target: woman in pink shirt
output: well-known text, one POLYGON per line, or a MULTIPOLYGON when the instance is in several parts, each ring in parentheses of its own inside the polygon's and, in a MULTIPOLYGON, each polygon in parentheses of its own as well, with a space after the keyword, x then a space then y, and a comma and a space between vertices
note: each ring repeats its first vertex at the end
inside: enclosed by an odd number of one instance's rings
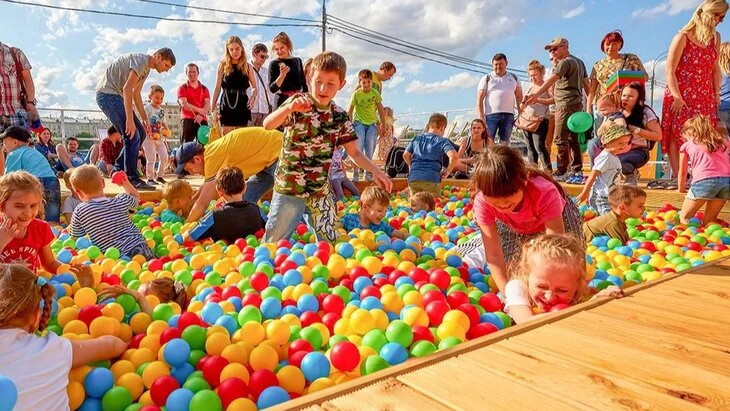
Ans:
POLYGON ((681 134, 686 141, 680 148, 679 192, 687 192, 680 214, 680 220, 684 225, 694 216, 701 207, 707 203, 703 219, 703 225, 715 222, 720 212, 730 198, 730 143, 725 136, 717 132, 712 125, 712 121, 708 116, 698 115, 687 121, 682 127, 681 134), (685 185, 688 163, 692 163, 692 183, 688 193, 685 185))
POLYGON ((496 145, 487 150, 478 163, 472 180, 478 192, 474 200, 474 217, 482 234, 459 247, 466 262, 479 264, 485 258, 493 279, 501 291, 507 281, 507 263, 517 259, 523 244, 544 233, 552 234, 571 233, 583 240, 581 225, 582 219, 577 208, 557 182, 547 173, 527 166, 519 153, 509 147, 496 145))

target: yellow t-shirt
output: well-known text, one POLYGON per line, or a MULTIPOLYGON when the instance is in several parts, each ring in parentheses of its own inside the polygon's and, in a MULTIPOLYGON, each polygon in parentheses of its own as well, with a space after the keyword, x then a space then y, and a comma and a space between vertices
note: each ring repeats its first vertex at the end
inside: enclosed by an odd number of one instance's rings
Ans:
POLYGON ((224 137, 209 143, 205 148, 204 154, 205 164, 204 176, 206 181, 213 180, 220 169, 227 166, 237 167, 241 169, 246 179, 260 172, 277 160, 281 152, 283 141, 283 133, 277 130, 266 130, 260 127, 248 127, 234 130, 228 133, 224 137))
POLYGON ((372 71, 372 75, 373 87, 376 90, 382 95, 382 82, 378 77, 377 75, 377 71, 372 71))

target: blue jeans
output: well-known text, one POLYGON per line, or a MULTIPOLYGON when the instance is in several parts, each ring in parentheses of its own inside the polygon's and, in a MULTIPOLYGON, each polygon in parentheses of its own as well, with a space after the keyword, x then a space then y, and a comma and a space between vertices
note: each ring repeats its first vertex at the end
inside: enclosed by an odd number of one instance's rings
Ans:
POLYGON ((710 177, 692 183, 686 197, 691 200, 730 200, 730 177, 710 177))
MULTIPOLYGON (((370 159, 372 159, 377 141, 377 129, 376 124, 365 125, 357 121, 353 124, 355 132, 358 137, 358 148, 370 159)), ((355 168, 355 175, 359 174, 360 170, 359 168, 355 168)))
POLYGON ((323 196, 316 198, 306 198, 281 194, 274 191, 273 195, 265 233, 262 241, 275 243, 282 239, 289 239, 306 212, 308 225, 313 228, 318 239, 333 242, 338 238, 338 232, 336 227, 337 221, 337 212, 329 186, 325 186, 323 196))
POLYGON ((273 187, 275 178, 275 171, 278 163, 278 159, 270 166, 261 171, 255 175, 250 177, 246 182, 246 187, 243 199, 248 202, 256 204, 264 194, 273 187))
POLYGON ((513 113, 495 113, 486 115, 486 123, 489 136, 494 139, 495 143, 503 145, 509 145, 511 135, 515 120, 513 113), (497 138, 497 134, 499 134, 499 141, 497 138))
POLYGON ((134 121, 136 130, 133 136, 126 135, 126 114, 125 114, 123 97, 119 95, 103 93, 97 92, 96 97, 97 103, 99 107, 118 131, 122 132, 124 147, 120 155, 117 159, 116 168, 124 170, 131 182, 136 182, 141 180, 137 169, 138 155, 140 146, 145 137, 145 133, 143 125, 136 115, 134 115, 134 121))
POLYGON ((635 170, 639 169, 648 163, 649 159, 649 152, 647 148, 640 147, 636 147, 625 153, 618 155, 622 165, 622 174, 629 175, 633 174, 635 170))
POLYGON ((726 129, 730 130, 730 110, 719 110, 718 113, 718 117, 724 124, 726 128, 726 129))
POLYGON ((593 113, 594 125, 593 123, 594 136, 597 136, 598 130, 602 124, 605 118, 602 115, 597 109, 597 108, 594 104, 593 109, 593 113))
POLYGON ((587 152, 589 156, 590 162, 591 167, 593 167, 595 159, 600 153, 604 149, 596 133, 594 138, 588 141, 587 146, 587 152))
POLYGON ((59 180, 55 177, 43 177, 38 180, 40 180, 44 187, 44 197, 45 202, 44 213, 44 219, 49 222, 60 222, 61 198, 61 190, 59 180))

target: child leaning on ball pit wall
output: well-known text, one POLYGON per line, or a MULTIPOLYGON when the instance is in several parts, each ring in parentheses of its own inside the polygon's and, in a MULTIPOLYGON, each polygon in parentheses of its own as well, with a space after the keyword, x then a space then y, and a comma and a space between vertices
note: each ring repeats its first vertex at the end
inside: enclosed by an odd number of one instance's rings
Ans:
POLYGON ((629 218, 640 218, 643 214, 647 196, 645 191, 637 187, 628 185, 619 185, 613 187, 610 191, 608 197, 608 202, 611 208, 610 212, 601 216, 591 219, 583 224, 583 232, 587 242, 590 242, 596 236, 604 235, 621 240, 621 244, 626 244, 629 238, 625 221, 629 218))
POLYGON ((127 343, 114 336, 105 336, 84 340, 70 340, 49 332, 42 336, 37 336, 35 332, 44 330, 51 316, 52 300, 56 290, 44 278, 38 277, 26 267, 19 265, 4 265, 0 266, 0 374, 7 376, 14 382, 18 390, 17 410, 68 409, 69 401, 67 390, 69 379, 68 374, 72 368, 117 357, 127 349, 127 343))

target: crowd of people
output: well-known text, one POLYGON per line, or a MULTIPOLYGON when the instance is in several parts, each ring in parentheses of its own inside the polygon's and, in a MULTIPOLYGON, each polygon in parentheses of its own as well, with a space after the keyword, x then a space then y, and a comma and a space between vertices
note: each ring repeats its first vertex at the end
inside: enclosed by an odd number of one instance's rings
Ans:
MULTIPOLYGON (((345 84, 347 61, 336 52, 324 52, 305 62, 294 56, 292 40, 282 32, 271 41, 276 58, 266 67, 268 47, 256 43, 249 58, 239 37, 229 37, 218 68, 212 101, 208 88, 199 81, 200 68, 193 62, 185 66, 187 81, 176 91, 182 118, 181 145, 168 156, 166 115, 161 106, 165 91, 158 85, 144 88, 150 71, 165 72, 177 65, 173 51, 164 47, 151 54, 126 54, 111 63, 99 81, 95 100, 111 123, 107 138, 84 155, 78 153, 78 140, 70 138, 54 146, 51 131, 33 125, 36 112, 30 66, 22 51, 0 44, 0 58, 18 60, 11 73, 4 64, 1 117, 5 175, 0 178, 0 263, 24 263, 27 267, 3 265, 0 271, 0 300, 13 302, 0 304, 0 331, 20 329, 26 346, 45 338, 31 334, 47 325, 52 288, 31 274, 41 268, 53 273, 61 265, 49 246, 56 239, 49 223, 59 223, 64 213, 70 239, 86 237, 103 251, 115 247, 124 258, 140 255, 149 260, 157 257, 128 214, 139 206, 139 191, 164 183, 165 210, 158 216, 161 222, 198 222, 173 238, 182 245, 207 238, 229 242, 254 234, 268 244, 288 239, 303 220, 317 239, 335 243, 343 230, 367 229, 400 239, 409 235, 385 222, 393 183, 373 157, 379 144, 383 156, 393 144, 393 111, 383 104, 383 83, 397 73, 394 63, 384 62, 377 70, 359 69, 357 87, 346 110, 333 101, 345 84), (360 197, 359 212, 340 216, 336 201, 344 196, 343 187, 360 197), (169 156, 177 176, 202 175, 205 183, 195 191, 185 179, 164 180, 169 156), (221 137, 199 140, 199 128, 211 122, 221 123, 221 137), (353 163, 355 177, 375 182, 359 193, 345 171, 353 163), (114 197, 105 196, 105 174, 125 192, 114 197), (57 173, 61 173, 71 194, 63 208, 57 173), (269 212, 265 215, 256 203, 273 187, 269 212), (29 299, 17 300, 17 286, 31 291, 29 299), (142 148, 147 162, 141 174, 137 162, 142 148), (220 207, 209 208, 214 197, 220 197, 220 207), (146 89, 149 93, 146 106, 141 95, 146 89)), ((730 144, 723 122, 730 118, 730 55, 715 29, 729 10, 725 0, 704 0, 671 43, 667 67, 668 81, 661 121, 647 104, 643 83, 633 82, 614 92, 607 90, 606 81, 620 70, 644 71, 638 56, 620 52, 625 44, 620 32, 609 32, 599 43, 605 55, 589 72, 583 62, 571 53, 569 40, 558 36, 545 45, 551 64, 550 74, 537 59, 527 66, 531 85, 524 91, 518 77, 509 71, 507 57, 499 52, 492 60, 494 71, 484 76, 477 91, 478 118, 472 121, 469 135, 457 145, 446 136, 447 117, 433 113, 424 131, 409 142, 402 157, 409 167, 408 194, 413 213, 434 211, 444 177, 460 175, 471 180, 476 235, 456 248, 469 266, 488 270, 505 302, 505 311, 518 323, 535 318, 533 306, 547 312, 557 304, 574 304, 584 299, 585 243, 596 235, 608 235, 627 242, 627 219, 642 217, 647 194, 637 186, 638 170, 647 163, 651 147, 658 142, 669 156, 673 178, 661 186, 688 192, 679 217, 684 224, 704 205, 704 224, 715 221, 730 196, 730 144), (570 129, 569 118, 582 110, 593 115, 595 136, 584 148, 576 132, 570 129), (577 202, 588 202, 600 216, 586 223, 560 182, 583 184, 577 202), (526 131, 528 158, 509 146, 513 127, 526 131), (589 150, 592 171, 583 179, 583 149, 589 150), (555 168, 549 154, 553 141, 558 151, 555 168), (691 184, 686 185, 688 163, 692 163, 691 184)), ((85 349, 53 339, 54 349, 70 358, 65 367, 118 356, 125 346, 113 337, 85 341, 85 349)), ((174 281, 152 283, 134 294, 154 293, 164 302, 183 297, 174 281)), ((81 282, 89 280, 88 266, 73 267, 81 282)), ((621 296, 614 286, 602 294, 621 296)), ((108 296, 132 290, 110 289, 108 296)))

